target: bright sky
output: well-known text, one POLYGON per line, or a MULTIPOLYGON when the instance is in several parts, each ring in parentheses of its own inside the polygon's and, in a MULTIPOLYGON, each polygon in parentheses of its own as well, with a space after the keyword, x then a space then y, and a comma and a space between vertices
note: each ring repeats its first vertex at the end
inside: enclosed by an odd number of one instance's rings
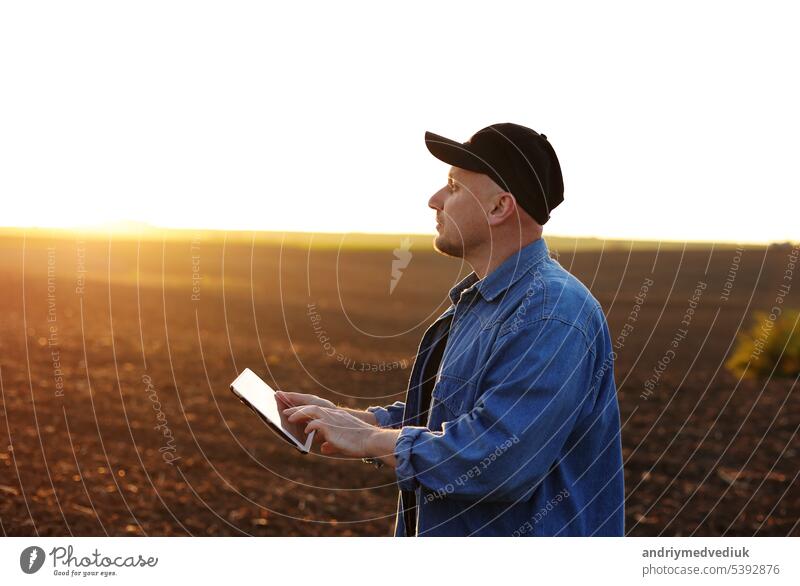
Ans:
POLYGON ((539 7, 499 2, 354 3, 184 2, 5 2, 0 9, 0 192, 5 203, 0 225, 69 226, 127 219, 164 226, 236 229, 434 233, 434 220, 426 199, 445 182, 448 167, 428 154, 422 137, 427 129, 461 141, 490 123, 514 121, 545 133, 559 155, 565 179, 565 200, 546 227, 547 234, 679 240, 771 241, 800 238, 800 107, 798 19, 776 3, 686 2, 549 2, 539 7))

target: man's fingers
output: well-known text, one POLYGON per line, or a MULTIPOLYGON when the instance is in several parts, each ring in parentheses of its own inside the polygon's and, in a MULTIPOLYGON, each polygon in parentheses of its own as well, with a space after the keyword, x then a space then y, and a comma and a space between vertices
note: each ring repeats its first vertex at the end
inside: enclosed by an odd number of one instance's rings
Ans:
POLYGON ((312 419, 319 416, 316 412, 319 408, 315 406, 300 406, 288 409, 284 412, 288 417, 288 421, 292 423, 308 419, 312 419))
POLYGON ((317 436, 324 436, 325 432, 325 424, 322 420, 318 419, 312 419, 306 426, 304 430, 304 434, 309 435, 313 431, 317 431, 317 436))
POLYGON ((275 391, 276 398, 282 403, 288 406, 292 406, 315 405, 325 407, 334 407, 333 403, 327 400, 311 394, 299 393, 293 392, 275 391))
POLYGON ((310 403, 309 400, 310 396, 305 394, 300 393, 290 392, 276 391, 275 396, 280 400, 288 405, 297 406, 308 404, 310 403))
POLYGON ((284 410, 284 414, 286 415, 289 422, 296 422, 311 419, 315 420, 326 416, 327 412, 326 408, 315 405, 304 405, 302 406, 292 407, 284 410))

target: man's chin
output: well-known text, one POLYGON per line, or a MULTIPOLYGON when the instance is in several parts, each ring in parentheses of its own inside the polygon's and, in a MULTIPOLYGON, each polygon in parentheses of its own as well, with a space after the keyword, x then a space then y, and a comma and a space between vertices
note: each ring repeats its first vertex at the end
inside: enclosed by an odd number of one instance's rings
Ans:
POLYGON ((455 244, 444 238, 444 236, 440 234, 434 238, 433 245, 436 251, 444 255, 459 258, 463 258, 463 246, 455 244))

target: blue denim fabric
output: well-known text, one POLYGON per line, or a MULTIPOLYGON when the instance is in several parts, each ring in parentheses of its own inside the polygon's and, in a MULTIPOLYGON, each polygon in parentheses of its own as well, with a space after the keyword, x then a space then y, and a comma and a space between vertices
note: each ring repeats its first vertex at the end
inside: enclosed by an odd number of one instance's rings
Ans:
MULTIPOLYGON (((423 337, 412 371, 406 401, 383 407, 370 407, 381 427, 402 428, 395 448, 397 483, 402 490, 415 490, 417 505, 417 535, 434 536, 474 535, 499 536, 623 535, 624 528, 624 491, 619 414, 613 370, 613 349, 603 309, 586 287, 551 257, 542 238, 522 248, 481 281, 472 273, 450 291, 451 305, 436 321, 452 316, 450 332, 433 391, 431 404, 420 407, 422 374, 429 350, 432 325, 423 337)), ((395 535, 405 535, 403 515, 398 512, 395 535)))

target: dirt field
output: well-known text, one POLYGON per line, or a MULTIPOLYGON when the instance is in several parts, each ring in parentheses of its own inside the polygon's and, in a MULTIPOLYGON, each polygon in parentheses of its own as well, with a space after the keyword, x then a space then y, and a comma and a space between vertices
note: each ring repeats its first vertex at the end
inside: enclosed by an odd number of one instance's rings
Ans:
MULTIPOLYGON (((446 307, 446 292, 467 269, 414 240, 411 261, 390 295, 392 248, 368 250, 359 246, 281 247, 279 239, 253 245, 249 235, 217 240, 203 234, 140 241, 0 232, 0 372, 2 383, 0 422, 0 524, 5 535, 390 535, 397 496, 392 474, 360 463, 297 453, 281 442, 231 395, 227 384, 248 366, 279 388, 320 394, 349 407, 383 404, 402 398, 423 329, 446 307)), ((587 248, 575 253, 568 241, 553 243, 559 261, 590 288, 607 311, 612 337, 619 341, 616 373, 623 424, 626 491, 626 530, 631 535, 800 535, 799 445, 800 399, 796 380, 740 381, 722 366, 738 331, 751 324, 751 311, 773 307, 787 260, 787 249, 696 246, 587 248), (675 356, 653 382, 654 370, 678 335, 675 356), (688 327, 680 324, 694 304, 688 327)), ((796 283, 783 305, 800 307, 800 283, 796 283)))

